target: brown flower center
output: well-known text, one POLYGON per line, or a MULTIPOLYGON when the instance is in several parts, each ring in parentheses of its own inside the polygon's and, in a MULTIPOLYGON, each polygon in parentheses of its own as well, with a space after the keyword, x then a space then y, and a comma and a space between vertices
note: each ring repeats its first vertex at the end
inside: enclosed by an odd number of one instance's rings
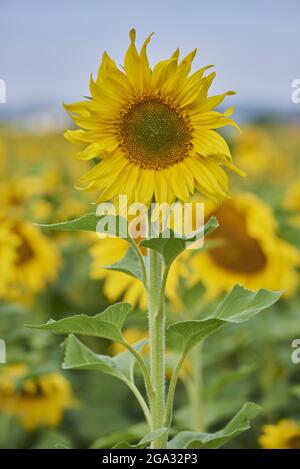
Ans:
POLYGON ((187 157, 191 146, 191 126, 187 117, 183 112, 171 103, 163 100, 157 96, 147 96, 149 97, 139 98, 129 105, 125 112, 122 113, 118 125, 118 132, 123 149, 129 161, 145 169, 153 169, 157 170, 166 168, 180 162, 187 157))
POLYGON ((209 251, 211 256, 217 264, 232 272, 249 274, 253 274, 262 270, 266 264, 266 257, 260 246, 259 242, 248 234, 244 217, 230 204, 226 204, 214 212, 221 226, 209 236, 209 239, 220 239, 224 241, 222 245, 209 251))
POLYGON ((300 435, 296 435, 288 439, 288 448, 293 449, 300 449, 300 435))
POLYGON ((16 225, 13 230, 19 237, 21 241, 20 245, 18 246, 16 250, 17 256, 15 263, 17 267, 19 267, 25 264, 35 257, 35 253, 29 241, 24 235, 21 231, 19 227, 16 225))

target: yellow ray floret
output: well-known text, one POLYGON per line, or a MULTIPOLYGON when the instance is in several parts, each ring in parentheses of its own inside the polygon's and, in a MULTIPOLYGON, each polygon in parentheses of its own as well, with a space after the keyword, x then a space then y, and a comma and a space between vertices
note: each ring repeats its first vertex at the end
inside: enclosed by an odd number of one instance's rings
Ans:
POLYGON ((32 431, 42 426, 47 426, 54 427, 59 424, 63 416, 65 410, 75 406, 76 402, 72 392, 71 386, 67 379, 60 373, 55 372, 49 373, 33 378, 27 378, 28 368, 25 363, 4 366, 0 373, 0 411, 13 416, 17 418, 26 430, 32 431), (24 380, 21 385, 17 386, 20 379, 24 380))
POLYGON ((270 424, 264 425, 262 429, 263 433, 259 439, 260 446, 265 449, 300 449, 300 426, 296 422, 292 420, 288 420, 284 419, 275 424, 270 424))

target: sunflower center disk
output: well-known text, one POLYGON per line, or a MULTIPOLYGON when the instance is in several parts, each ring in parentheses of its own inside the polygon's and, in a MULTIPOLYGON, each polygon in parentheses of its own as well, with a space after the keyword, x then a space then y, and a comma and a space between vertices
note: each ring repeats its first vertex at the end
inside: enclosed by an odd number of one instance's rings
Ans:
POLYGON ((228 270, 237 273, 253 274, 262 270, 266 264, 266 257, 260 246, 259 242, 248 234, 244 218, 241 214, 228 204, 223 206, 214 213, 218 219, 220 226, 216 231, 209 235, 209 239, 218 239, 225 242, 221 246, 211 250, 210 254, 216 263, 228 270))
POLYGON ((166 168, 180 162, 186 157, 191 146, 191 127, 186 117, 175 107, 156 98, 148 98, 131 105, 121 118, 119 128, 119 132, 124 150, 129 161, 145 169, 159 169, 166 168))
POLYGON ((25 264, 34 258, 34 251, 28 240, 26 239, 18 227, 17 225, 13 230, 16 234, 20 237, 21 241, 20 245, 17 247, 16 251, 17 255, 16 260, 16 266, 19 267, 25 264))

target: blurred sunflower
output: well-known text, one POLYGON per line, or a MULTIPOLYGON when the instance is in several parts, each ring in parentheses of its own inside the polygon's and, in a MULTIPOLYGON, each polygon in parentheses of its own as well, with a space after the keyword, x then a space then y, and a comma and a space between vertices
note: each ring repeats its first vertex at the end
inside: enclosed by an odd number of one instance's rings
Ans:
MULTIPOLYGON (((111 265, 121 260, 125 255, 129 248, 129 244, 125 239, 119 238, 108 238, 97 241, 91 248, 90 253, 92 257, 91 274, 91 279, 104 279, 104 285, 103 290, 106 297, 113 303, 121 297, 124 301, 128 302, 134 306, 138 305, 142 309, 147 309, 147 301, 146 292, 143 283, 136 278, 121 272, 105 269, 105 266, 111 265)), ((185 267, 180 257, 175 260, 170 269, 166 287, 166 293, 167 297, 175 309, 180 309, 181 305, 181 301, 178 292, 180 277, 185 275, 185 267)))
POLYGON ((5 289, 2 293, 6 298, 21 301, 31 295, 41 291, 45 287, 47 282, 55 279, 57 275, 60 264, 60 257, 55 246, 50 239, 43 235, 39 229, 33 225, 27 222, 15 219, 9 219, 4 217, 0 219, 0 252, 4 251, 5 255, 0 257, 0 270, 3 274, 1 281, 5 285, 5 289))
POLYGON ((233 153, 238 164, 250 175, 257 177, 267 176, 268 177, 273 176, 281 177, 287 172, 289 160, 287 157, 286 150, 281 148, 280 142, 274 140, 274 135, 269 134, 267 130, 257 126, 252 125, 247 127, 243 128, 243 132, 236 137, 236 144, 233 153))
POLYGON ((125 55, 124 70, 120 70, 112 59, 104 52, 96 81, 91 78, 90 84, 91 100, 64 106, 80 129, 66 131, 66 138, 76 144, 86 144, 86 148, 77 155, 78 159, 89 160, 100 157, 101 161, 85 175, 81 179, 87 189, 100 191, 99 202, 112 200, 121 193, 127 195, 130 202, 136 201, 149 204, 155 195, 156 202, 173 202, 176 198, 186 201, 196 188, 206 196, 214 200, 224 199, 227 195, 227 176, 222 166, 243 174, 232 164, 229 147, 224 139, 215 129, 228 125, 237 126, 230 116, 234 110, 230 109, 223 114, 214 110, 230 92, 208 98, 208 91, 215 76, 215 72, 204 77, 204 72, 212 66, 205 67, 189 75, 196 51, 192 52, 179 62, 179 54, 178 50, 167 60, 158 63, 152 71, 149 65, 147 54, 147 46, 152 35, 147 38, 139 54, 135 44, 135 30, 130 30, 131 43, 125 55))
POLYGON ((34 177, 29 177, 24 175, 23 177, 11 178, 5 181, 1 181, 0 188, 0 199, 2 203, 1 210, 5 210, 5 211, 9 216, 13 214, 13 216, 20 215, 27 209, 33 197, 39 193, 39 185, 38 178, 34 177))
POLYGON ((259 438, 259 443, 262 448, 267 449, 300 449, 300 426, 292 420, 281 420, 277 424, 271 425, 272 424, 264 425, 262 429, 263 433, 259 438))
POLYGON ((262 288, 266 288, 278 290, 287 289, 286 295, 292 295, 298 285, 299 278, 296 269, 300 262, 299 251, 281 239, 276 234, 276 221, 270 208, 261 200, 249 193, 245 193, 236 196, 219 207, 211 203, 205 203, 205 216, 215 215, 221 226, 206 238, 220 244, 212 249, 194 254, 190 259, 191 271, 190 280, 191 284, 202 281, 207 291, 206 295, 208 299, 216 298, 220 293, 231 289, 236 283, 241 284, 250 289, 255 290, 262 288))
POLYGON ((17 248, 18 244, 16 236, 11 236, 11 232, 9 224, 7 223, 0 222, 0 276, 1 280, 0 285, 0 298, 4 295, 10 282, 12 281, 14 272, 15 253, 17 248))
POLYGON ((300 175, 290 183, 284 198, 283 205, 285 209, 295 212, 292 216, 292 221, 293 221, 298 225, 300 225, 300 175))
POLYGON ((69 381, 60 373, 55 372, 42 375, 35 378, 25 378, 28 371, 27 365, 22 364, 8 365, 0 369, 0 411, 16 417, 25 429, 31 431, 42 426, 49 426, 54 427, 59 424, 63 416, 64 411, 75 406, 76 404, 69 381))

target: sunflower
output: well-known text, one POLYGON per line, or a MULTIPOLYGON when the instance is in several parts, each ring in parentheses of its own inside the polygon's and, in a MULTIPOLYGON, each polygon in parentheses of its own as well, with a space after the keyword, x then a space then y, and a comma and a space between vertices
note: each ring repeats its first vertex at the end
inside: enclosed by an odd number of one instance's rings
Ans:
POLYGON ((213 214, 217 217, 220 227, 206 239, 212 241, 211 249, 194 254, 190 260, 191 270, 190 282, 194 284, 198 281, 202 281, 207 290, 207 299, 215 298, 224 291, 228 291, 237 283, 241 284, 250 289, 255 290, 262 288, 266 288, 278 290, 287 289, 286 295, 291 295, 295 290, 298 284, 298 274, 295 268, 299 265, 300 259, 299 252, 293 247, 278 237, 276 233, 276 221, 270 208, 262 201, 252 194, 244 193, 236 196, 219 207, 209 203, 205 203, 206 216, 213 214))
POLYGON ((7 212, 11 210, 15 213, 19 210, 24 209, 28 202, 32 196, 37 194, 37 182, 36 178, 30 177, 24 177, 20 178, 10 178, 9 181, 2 181, 0 187, 0 199, 2 203, 2 210, 4 207, 7 212))
POLYGON ((256 126, 251 125, 244 128, 242 133, 239 134, 236 138, 236 144, 233 153, 238 164, 250 175, 257 177, 271 177, 282 178, 283 175, 287 175, 290 168, 290 160, 287 149, 282 147, 282 141, 278 139, 277 140, 266 130, 256 126))
POLYGON ((206 196, 214 200, 227 198, 227 176, 222 166, 243 174, 232 164, 230 151, 225 139, 215 130, 226 125, 237 126, 230 116, 234 109, 229 109, 223 114, 214 110, 224 99, 226 95, 233 95, 231 91, 219 95, 208 97, 208 92, 216 73, 204 76, 205 71, 212 66, 202 68, 190 74, 192 62, 195 56, 195 49, 179 62, 179 50, 175 51, 169 59, 159 62, 151 70, 147 55, 147 47, 152 35, 147 38, 139 53, 135 44, 136 31, 130 30, 130 45, 125 55, 124 68, 120 70, 110 57, 104 52, 96 81, 91 78, 90 85, 91 99, 65 106, 71 117, 80 128, 76 130, 68 130, 65 135, 70 142, 87 145, 77 156, 80 160, 90 160, 98 157, 102 160, 81 178, 86 190, 97 190, 100 194, 97 202, 112 200, 121 193, 128 196, 129 202, 139 202, 149 204, 155 196, 155 201, 172 203, 176 198, 185 201, 196 189, 206 196))
POLYGON ((10 227, 7 223, 0 223, 0 276, 1 280, 0 285, 0 298, 6 293, 9 283, 13 278, 14 270, 15 254, 18 244, 17 237, 12 235, 10 227))
MULTIPOLYGON (((124 301, 128 302, 134 306, 138 305, 143 310, 147 308, 147 300, 145 288, 142 282, 136 278, 122 272, 109 270, 104 267, 111 265, 121 260, 125 255, 129 248, 129 244, 125 239, 119 238, 108 238, 97 241, 91 248, 90 253, 92 257, 91 274, 91 279, 104 279, 104 285, 103 290, 106 297, 113 303, 121 297, 124 301)), ((179 256, 171 266, 167 281, 166 292, 167 297, 171 302, 173 306, 177 311, 181 306, 181 301, 178 292, 180 277, 185 275, 186 271, 183 261, 179 256)))
POLYGON ((0 282, 6 287, 2 293, 6 298, 20 301, 44 289, 47 282, 55 279, 58 273, 60 262, 60 258, 55 246, 50 239, 43 235, 38 228, 27 222, 16 219, 1 218, 0 221, 0 252, 4 252, 5 255, 0 257, 0 271, 3 275, 0 282))
POLYGON ((300 449, 300 427, 297 423, 292 420, 280 420, 277 424, 271 425, 273 424, 264 425, 262 429, 264 433, 260 436, 259 441, 260 446, 265 449, 300 449))
POLYGON ((295 223, 298 226, 300 226, 300 175, 299 175, 290 183, 284 198, 283 204, 284 208, 294 213, 291 214, 291 221, 295 223))
POLYGON ((41 426, 47 426, 56 427, 60 422, 65 410, 75 406, 76 402, 73 396, 70 384, 66 378, 60 373, 55 372, 42 375, 35 378, 27 378, 28 368, 26 364, 7 365, 1 369, 0 378, 0 411, 16 417, 20 422, 24 429, 32 431, 41 426))

